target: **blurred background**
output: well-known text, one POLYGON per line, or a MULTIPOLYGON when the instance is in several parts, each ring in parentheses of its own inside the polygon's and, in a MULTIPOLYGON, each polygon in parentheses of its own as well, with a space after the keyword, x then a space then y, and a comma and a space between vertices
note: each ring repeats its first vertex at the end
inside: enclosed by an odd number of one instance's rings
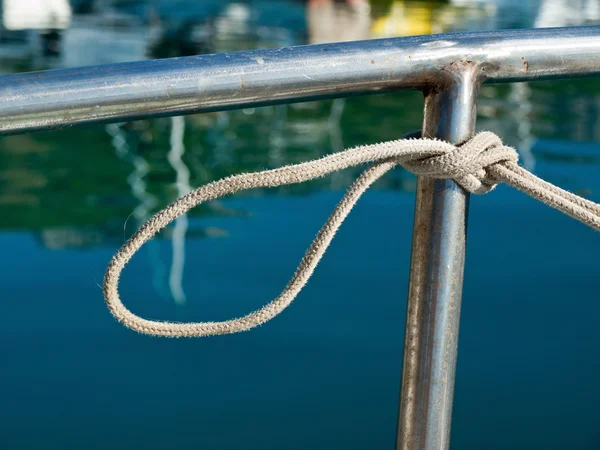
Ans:
MULTIPOLYGON (((117 325, 105 308, 100 287, 105 267, 113 253, 150 215, 193 188, 225 176, 308 160, 352 146, 392 139, 420 127, 423 101, 418 91, 84 127, 0 138, 0 360, 0 449, 394 449, 416 178, 397 168, 366 194, 345 224, 306 289, 286 312, 261 328, 241 335, 192 340, 169 340, 140 336, 117 325)), ((600 341, 599 234, 504 186, 485 197, 472 197, 452 439, 454 449, 600 449, 600 341)), ((0 74, 301 44, 450 32, 600 24, 600 0, 311 1, 273 0, 2 0, 0 14, 0 74)), ((304 185, 249 192, 200 206, 179 219, 139 252, 124 273, 121 291, 127 305, 142 317, 181 321, 220 320, 242 315, 275 297, 288 280, 309 243, 358 170, 350 170, 304 185)), ((478 128, 494 131, 519 150, 522 164, 544 179, 600 202, 600 87, 597 79, 482 86, 478 107, 478 128)))

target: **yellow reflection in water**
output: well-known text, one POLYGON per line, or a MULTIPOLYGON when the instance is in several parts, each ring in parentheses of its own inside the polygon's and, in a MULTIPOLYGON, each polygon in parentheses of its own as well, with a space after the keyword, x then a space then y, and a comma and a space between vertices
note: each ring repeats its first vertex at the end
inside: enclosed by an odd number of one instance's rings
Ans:
POLYGON ((438 32, 435 20, 435 13, 438 7, 435 3, 427 2, 410 2, 409 4, 402 0, 393 1, 387 13, 377 18, 373 21, 371 29, 373 37, 405 36, 429 34, 438 32))

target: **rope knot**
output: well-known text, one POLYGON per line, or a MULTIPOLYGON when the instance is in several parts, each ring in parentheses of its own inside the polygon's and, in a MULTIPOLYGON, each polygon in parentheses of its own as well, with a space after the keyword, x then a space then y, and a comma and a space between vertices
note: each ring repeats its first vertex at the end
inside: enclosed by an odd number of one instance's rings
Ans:
POLYGON ((518 155, 515 149, 504 145, 499 137, 490 132, 482 132, 460 145, 454 147, 450 150, 438 155, 418 158, 402 162, 403 167, 417 175, 441 179, 453 179, 467 191, 476 194, 483 194, 489 192, 497 185, 498 181, 488 169, 495 164, 507 162, 518 163, 518 155))

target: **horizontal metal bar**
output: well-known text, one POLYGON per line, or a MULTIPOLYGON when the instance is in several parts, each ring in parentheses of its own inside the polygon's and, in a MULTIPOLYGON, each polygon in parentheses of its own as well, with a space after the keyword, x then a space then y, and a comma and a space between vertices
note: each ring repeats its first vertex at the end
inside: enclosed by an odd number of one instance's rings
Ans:
POLYGON ((31 131, 85 122, 129 120, 147 116, 181 114, 374 93, 410 88, 439 90, 452 80, 449 73, 461 69, 459 65, 470 64, 486 82, 506 82, 574 76, 596 75, 600 73, 600 27, 523 30, 437 35, 294 47, 147 61, 93 67, 15 74, 0 77, 0 134, 31 131))

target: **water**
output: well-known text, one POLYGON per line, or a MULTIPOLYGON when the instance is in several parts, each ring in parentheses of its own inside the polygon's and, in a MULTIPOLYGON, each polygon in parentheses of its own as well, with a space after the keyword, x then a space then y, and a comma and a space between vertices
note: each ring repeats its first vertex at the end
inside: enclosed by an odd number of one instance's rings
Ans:
MULTIPOLYGON (((240 449, 303 449, 308 448, 393 449, 395 437, 415 180, 410 174, 396 169, 366 194, 339 233, 310 283, 290 308, 260 329, 239 335, 195 340, 170 340, 140 336, 119 326, 105 310, 100 287, 107 262, 120 245, 149 215, 192 188, 227 175, 307 160, 350 146, 391 139, 420 126, 422 101, 416 92, 108 125, 80 126, 62 130, 0 139, 0 265, 2 309, 0 332, 0 449, 240 449)), ((472 197, 452 440, 452 449, 600 449, 600 389, 598 264, 599 234, 503 185, 487 196, 472 197)), ((287 282, 307 245, 358 171, 349 171, 303 185, 243 194, 199 207, 144 247, 124 272, 121 293, 129 308, 146 318, 183 321, 227 319, 248 312, 274 297, 287 282)), ((31 56, 1 60, 4 72, 87 63, 97 55, 86 55, 83 34, 96 41, 101 62, 147 57, 150 43, 159 55, 173 56, 204 47, 217 51, 294 44, 318 40, 299 3, 255 2, 250 6, 197 7, 198 26, 176 26, 181 17, 163 3, 161 27, 152 29, 132 2, 117 12, 132 23, 118 28, 91 26, 109 13, 74 17, 62 43, 80 42, 58 57, 31 56)), ((600 202, 600 93, 596 79, 483 87, 479 104, 478 129, 491 129, 519 148, 523 164, 545 179, 600 202)), ((559 9, 557 2, 521 6, 509 2, 462 5, 396 2, 375 7, 369 33, 375 35, 410 30, 440 31, 541 25, 544 10, 559 11, 550 19, 568 24, 590 23, 595 2, 571 2, 579 15, 559 9)))

